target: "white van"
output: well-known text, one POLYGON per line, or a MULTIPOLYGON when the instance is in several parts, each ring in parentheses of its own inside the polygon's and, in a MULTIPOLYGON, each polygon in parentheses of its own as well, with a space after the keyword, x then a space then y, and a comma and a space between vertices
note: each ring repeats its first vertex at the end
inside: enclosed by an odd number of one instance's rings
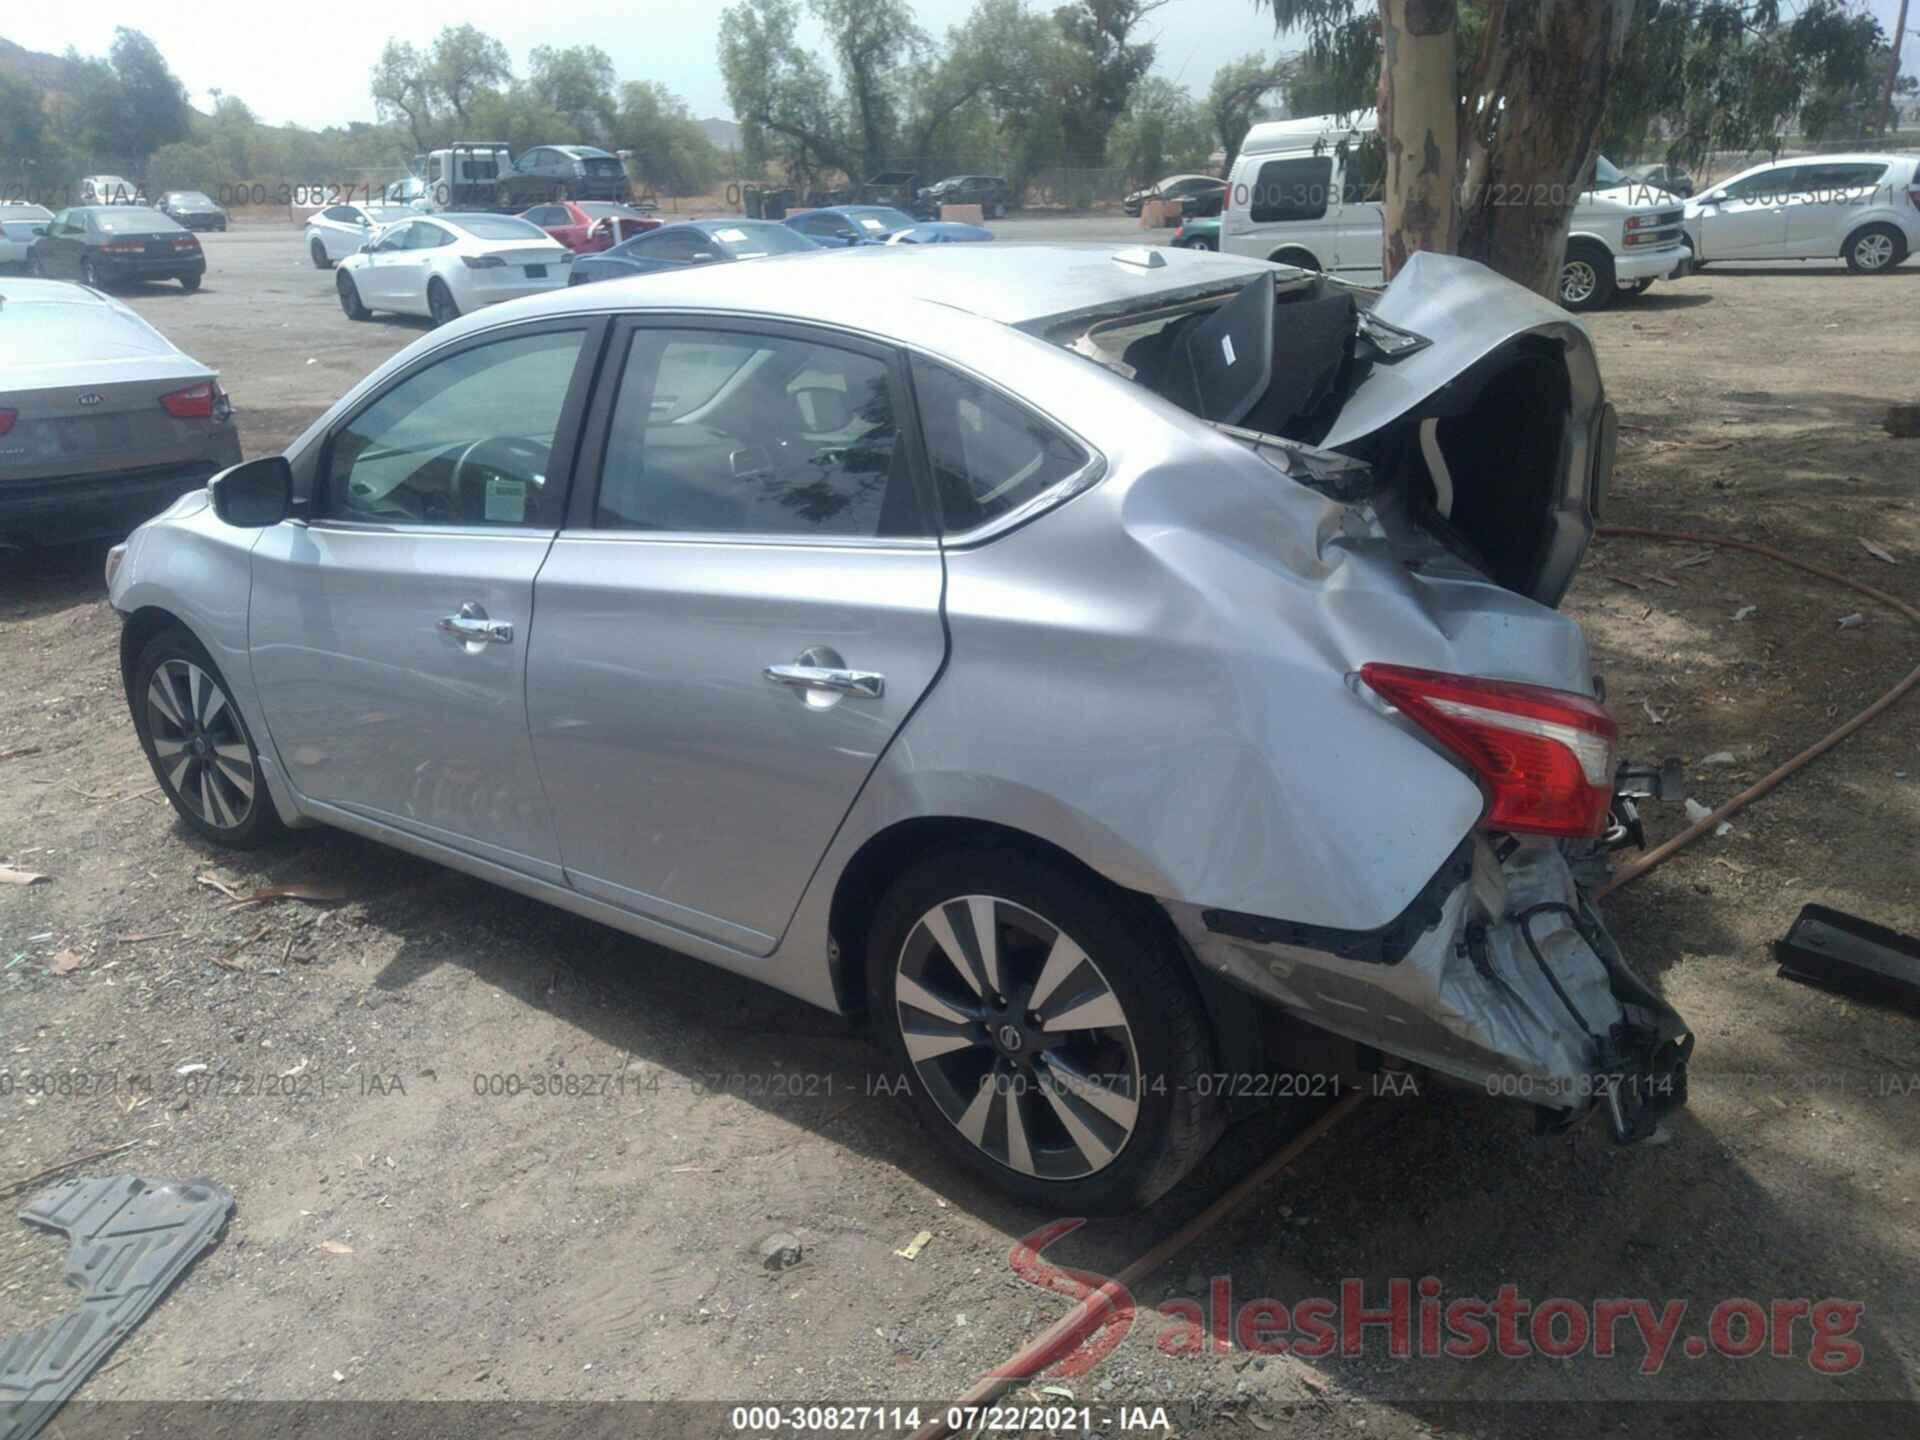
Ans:
MULTIPOLYGON (((1383 279, 1382 156, 1379 147, 1364 144, 1377 134, 1377 114, 1368 110, 1349 117, 1323 116, 1257 124, 1248 132, 1235 163, 1222 216, 1220 249, 1320 270, 1360 283, 1378 283, 1383 279)), ((1665 192, 1630 182, 1602 157, 1596 161, 1596 188, 1579 196, 1572 215, 1559 299, 1570 310, 1602 309, 1620 292, 1637 293, 1657 280, 1687 274, 1691 257, 1683 241, 1683 202, 1665 192)))

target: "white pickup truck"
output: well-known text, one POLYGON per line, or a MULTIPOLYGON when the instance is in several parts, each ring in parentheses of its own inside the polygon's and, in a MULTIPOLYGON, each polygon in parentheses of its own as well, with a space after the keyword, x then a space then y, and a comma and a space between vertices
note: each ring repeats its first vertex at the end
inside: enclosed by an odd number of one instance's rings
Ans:
MULTIPOLYGON (((1246 136, 1229 179, 1220 232, 1220 249, 1320 270, 1347 280, 1371 284, 1383 279, 1383 227, 1380 185, 1383 160, 1378 146, 1367 144, 1377 133, 1377 116, 1370 110, 1351 117, 1323 116, 1256 124, 1246 136)), ((1620 293, 1639 293, 1657 280, 1687 274, 1691 258, 1683 239, 1684 202, 1663 191, 1630 181, 1602 156, 1596 162, 1595 187, 1579 195, 1571 219, 1558 299, 1569 311, 1602 309, 1620 293)), ((1530 203, 1527 195, 1515 193, 1513 203, 1530 203)))

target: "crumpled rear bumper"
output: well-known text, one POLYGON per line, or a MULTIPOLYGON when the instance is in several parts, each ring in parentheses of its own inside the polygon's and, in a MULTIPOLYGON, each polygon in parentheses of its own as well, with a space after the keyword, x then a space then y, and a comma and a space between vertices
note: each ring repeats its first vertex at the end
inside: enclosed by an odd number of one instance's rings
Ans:
POLYGON ((1661 1113, 1686 1102, 1686 1068, 1694 1040, 1683 1019, 1628 968, 1555 843, 1502 836, 1475 836, 1401 917, 1377 932, 1319 932, 1171 901, 1168 909, 1199 962, 1242 988, 1321 1028, 1499 1096, 1532 1103, 1543 1126, 1569 1123, 1600 1106, 1617 1140, 1633 1141, 1651 1134, 1661 1113))

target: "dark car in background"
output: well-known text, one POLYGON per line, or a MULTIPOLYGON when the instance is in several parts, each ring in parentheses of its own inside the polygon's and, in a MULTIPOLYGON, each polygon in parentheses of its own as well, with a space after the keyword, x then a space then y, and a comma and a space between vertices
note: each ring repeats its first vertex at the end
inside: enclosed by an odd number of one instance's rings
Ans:
POLYGON ((622 160, 605 150, 583 145, 536 146, 520 154, 500 177, 505 203, 529 205, 540 202, 565 201, 626 202, 630 197, 630 185, 622 160))
POLYGON ((728 219, 686 221, 665 226, 629 240, 603 253, 582 255, 573 265, 569 286, 646 274, 682 272, 692 267, 749 260, 771 255, 822 250, 823 246, 781 222, 728 219))
POLYGON ((941 205, 979 204, 984 219, 993 219, 1005 215, 1013 206, 1011 187, 1004 177, 988 175, 959 175, 945 178, 919 191, 914 206, 916 214, 925 219, 938 220, 941 205))
POLYGON ((173 219, 148 206, 106 205, 62 209, 35 239, 29 258, 33 274, 46 278, 72 278, 97 288, 134 281, 176 280, 189 292, 199 289, 207 264, 198 238, 173 219))
POLYGON ((1226 182, 1215 177, 1196 174, 1166 176, 1155 184, 1130 193, 1123 198, 1123 211, 1130 216, 1139 216, 1146 201, 1172 202, 1183 207, 1179 213, 1197 213, 1190 208, 1194 202, 1224 196, 1226 182))
POLYGON ((129 307, 95 290, 64 282, 0 277, 0 544, 53 544, 123 537, 137 525, 242 458, 230 407, 215 371, 183 353, 129 307))
POLYGON ((225 232, 229 219, 227 212, 203 192, 189 190, 164 192, 155 208, 188 229, 225 232))
POLYGON ((992 232, 983 227, 962 222, 920 221, 902 210, 890 206, 846 205, 803 210, 787 217, 784 223, 823 245, 846 247, 865 244, 970 242, 992 240, 992 232))

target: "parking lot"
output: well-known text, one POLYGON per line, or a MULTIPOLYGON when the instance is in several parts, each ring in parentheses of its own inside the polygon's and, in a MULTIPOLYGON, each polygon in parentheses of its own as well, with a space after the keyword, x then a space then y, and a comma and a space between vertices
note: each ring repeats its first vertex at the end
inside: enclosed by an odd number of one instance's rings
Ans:
MULTIPOLYGON (((801 1003, 400 853, 329 831, 244 858, 191 841, 157 791, 128 721, 98 547, 0 556, 0 860, 53 878, 0 894, 0 1180, 129 1143, 118 1170, 217 1177, 239 1196, 228 1237, 87 1387, 88 1398, 841 1399, 944 1403, 1063 1313, 1066 1302, 1011 1270, 1009 1248, 1043 1221, 950 1170, 923 1141, 865 1038, 801 1003), (797 1237, 801 1263, 770 1269, 762 1242, 797 1237), (321 897, 233 901, 277 885, 321 897)), ((1803 1400, 1745 1412, 1738 1434, 1863 1434, 1875 1415, 1842 1402, 1912 1401, 1920 1387, 1919 1035, 1913 1015, 1820 994, 1776 978, 1768 946, 1815 900, 1920 933, 1920 728, 1912 700, 1607 906, 1626 953, 1698 1030, 1691 1102, 1659 1144, 1615 1150, 1597 1126, 1536 1139, 1523 1109, 1460 1093, 1375 1096, 1280 1182, 1136 1294, 1143 1309, 1230 1276, 1234 1297, 1333 1295, 1355 1277, 1374 1303, 1394 1277, 1439 1277, 1446 1296, 1685 1299, 1688 1313, 1658 1375, 1623 1326, 1617 1355, 1443 1360, 1164 1353, 1150 1313, 1098 1370, 1059 1382, 1076 1396, 1168 1405, 1179 1435, 1545 1433, 1570 1423, 1553 1401, 1803 1400), (1729 1299, 1859 1302, 1861 1362, 1834 1376, 1810 1366, 1804 1329, 1791 1357, 1692 1354, 1714 1305, 1729 1299)), ((1712 269, 1590 318, 1623 432, 1607 522, 1758 540, 1913 598, 1920 569, 1920 446, 1880 430, 1887 404, 1916 401, 1918 261, 1887 277, 1851 277, 1839 264, 1712 269)), ((1684 757, 1691 795, 1713 806, 1871 700, 1914 663, 1915 638, 1896 614, 1732 551, 1611 539, 1594 546, 1568 603, 1589 633, 1631 755, 1684 757)), ((356 379, 428 330, 425 321, 349 322, 292 228, 248 226, 208 237, 205 288, 149 287, 124 297, 181 348, 223 372, 249 457, 279 450, 356 379)), ((1190 1215, 1311 1117, 1305 1104, 1244 1125, 1182 1186, 1141 1216, 1090 1225, 1047 1251, 1052 1262, 1109 1275, 1190 1215)), ((0 1238, 0 1307, 21 1329, 62 1312, 62 1245, 14 1226, 0 1238)), ((1164 240, 1117 218, 997 221, 1002 239, 1164 240)), ((1622 1429, 1736 1434, 1725 1413, 1620 1411, 1622 1429)), ((1655 841, 1686 824, 1673 805, 1648 811, 1655 841)))

